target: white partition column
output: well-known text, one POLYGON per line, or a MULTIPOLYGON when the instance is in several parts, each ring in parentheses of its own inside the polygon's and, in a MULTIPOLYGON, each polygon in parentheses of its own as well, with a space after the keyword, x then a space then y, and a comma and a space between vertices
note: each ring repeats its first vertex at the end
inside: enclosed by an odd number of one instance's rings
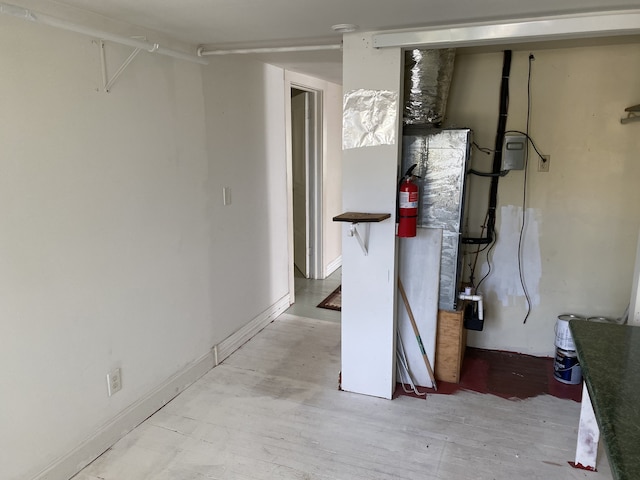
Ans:
POLYGON ((628 323, 634 325, 640 325, 640 233, 639 235, 638 242, 632 286, 629 309, 629 314, 628 323))
MULTIPOLYGON (((399 146, 401 139, 401 104, 402 59, 401 50, 393 48, 381 50, 374 49, 371 32, 344 35, 343 88, 345 98, 352 92, 363 91, 365 95, 378 92, 384 95, 397 95, 398 101, 394 103, 396 121, 387 129, 383 139, 364 140, 364 145, 343 149, 343 206, 345 212, 390 213, 392 218, 370 225, 366 256, 354 237, 348 235, 350 228, 348 223, 343 225, 342 314, 342 388, 347 391, 391 399, 395 383, 395 326, 396 260, 395 216, 399 146)), ((343 134, 349 135, 349 122, 345 122, 343 134)))

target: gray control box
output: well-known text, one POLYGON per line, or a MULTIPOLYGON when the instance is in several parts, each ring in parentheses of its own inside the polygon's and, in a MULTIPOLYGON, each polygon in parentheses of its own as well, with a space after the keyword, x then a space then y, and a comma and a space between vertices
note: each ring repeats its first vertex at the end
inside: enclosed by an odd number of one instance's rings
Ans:
POLYGON ((505 135, 504 139, 502 155, 502 163, 501 170, 523 170, 525 165, 525 158, 527 143, 526 145, 527 140, 526 136, 522 134, 515 134, 512 133, 505 135))

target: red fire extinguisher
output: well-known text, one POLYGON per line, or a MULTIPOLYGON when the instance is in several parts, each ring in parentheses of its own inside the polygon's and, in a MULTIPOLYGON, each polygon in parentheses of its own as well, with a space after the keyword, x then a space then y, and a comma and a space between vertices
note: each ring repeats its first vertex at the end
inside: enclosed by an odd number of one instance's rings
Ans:
POLYGON ((407 171, 401 182, 399 189, 399 216, 398 237, 416 237, 416 229, 418 212, 419 190, 417 185, 412 182, 413 178, 420 178, 412 174, 417 165, 413 165, 407 171))

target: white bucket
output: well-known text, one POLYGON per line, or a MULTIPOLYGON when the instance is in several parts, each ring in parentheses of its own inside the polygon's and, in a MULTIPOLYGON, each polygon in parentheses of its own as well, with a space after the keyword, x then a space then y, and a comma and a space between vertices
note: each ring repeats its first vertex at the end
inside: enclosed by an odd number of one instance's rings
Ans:
POLYGON ((569 320, 584 320, 584 317, 571 314, 565 314, 558 317, 555 329, 555 346, 566 351, 575 351, 575 346, 569 327, 569 320))
POLYGON ((560 382, 573 385, 582 383, 582 371, 575 351, 567 351, 557 347, 554 362, 554 378, 560 382))

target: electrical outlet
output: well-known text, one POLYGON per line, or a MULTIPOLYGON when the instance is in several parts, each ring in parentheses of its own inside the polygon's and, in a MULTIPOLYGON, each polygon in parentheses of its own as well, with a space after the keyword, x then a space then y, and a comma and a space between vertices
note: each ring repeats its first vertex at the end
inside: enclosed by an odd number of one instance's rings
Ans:
POLYGON ((107 380, 108 396, 111 396, 122 389, 121 369, 117 368, 107 374, 107 380))
POLYGON ((538 160, 538 172, 549 172, 550 164, 550 155, 542 155, 542 159, 539 155, 538 160))

